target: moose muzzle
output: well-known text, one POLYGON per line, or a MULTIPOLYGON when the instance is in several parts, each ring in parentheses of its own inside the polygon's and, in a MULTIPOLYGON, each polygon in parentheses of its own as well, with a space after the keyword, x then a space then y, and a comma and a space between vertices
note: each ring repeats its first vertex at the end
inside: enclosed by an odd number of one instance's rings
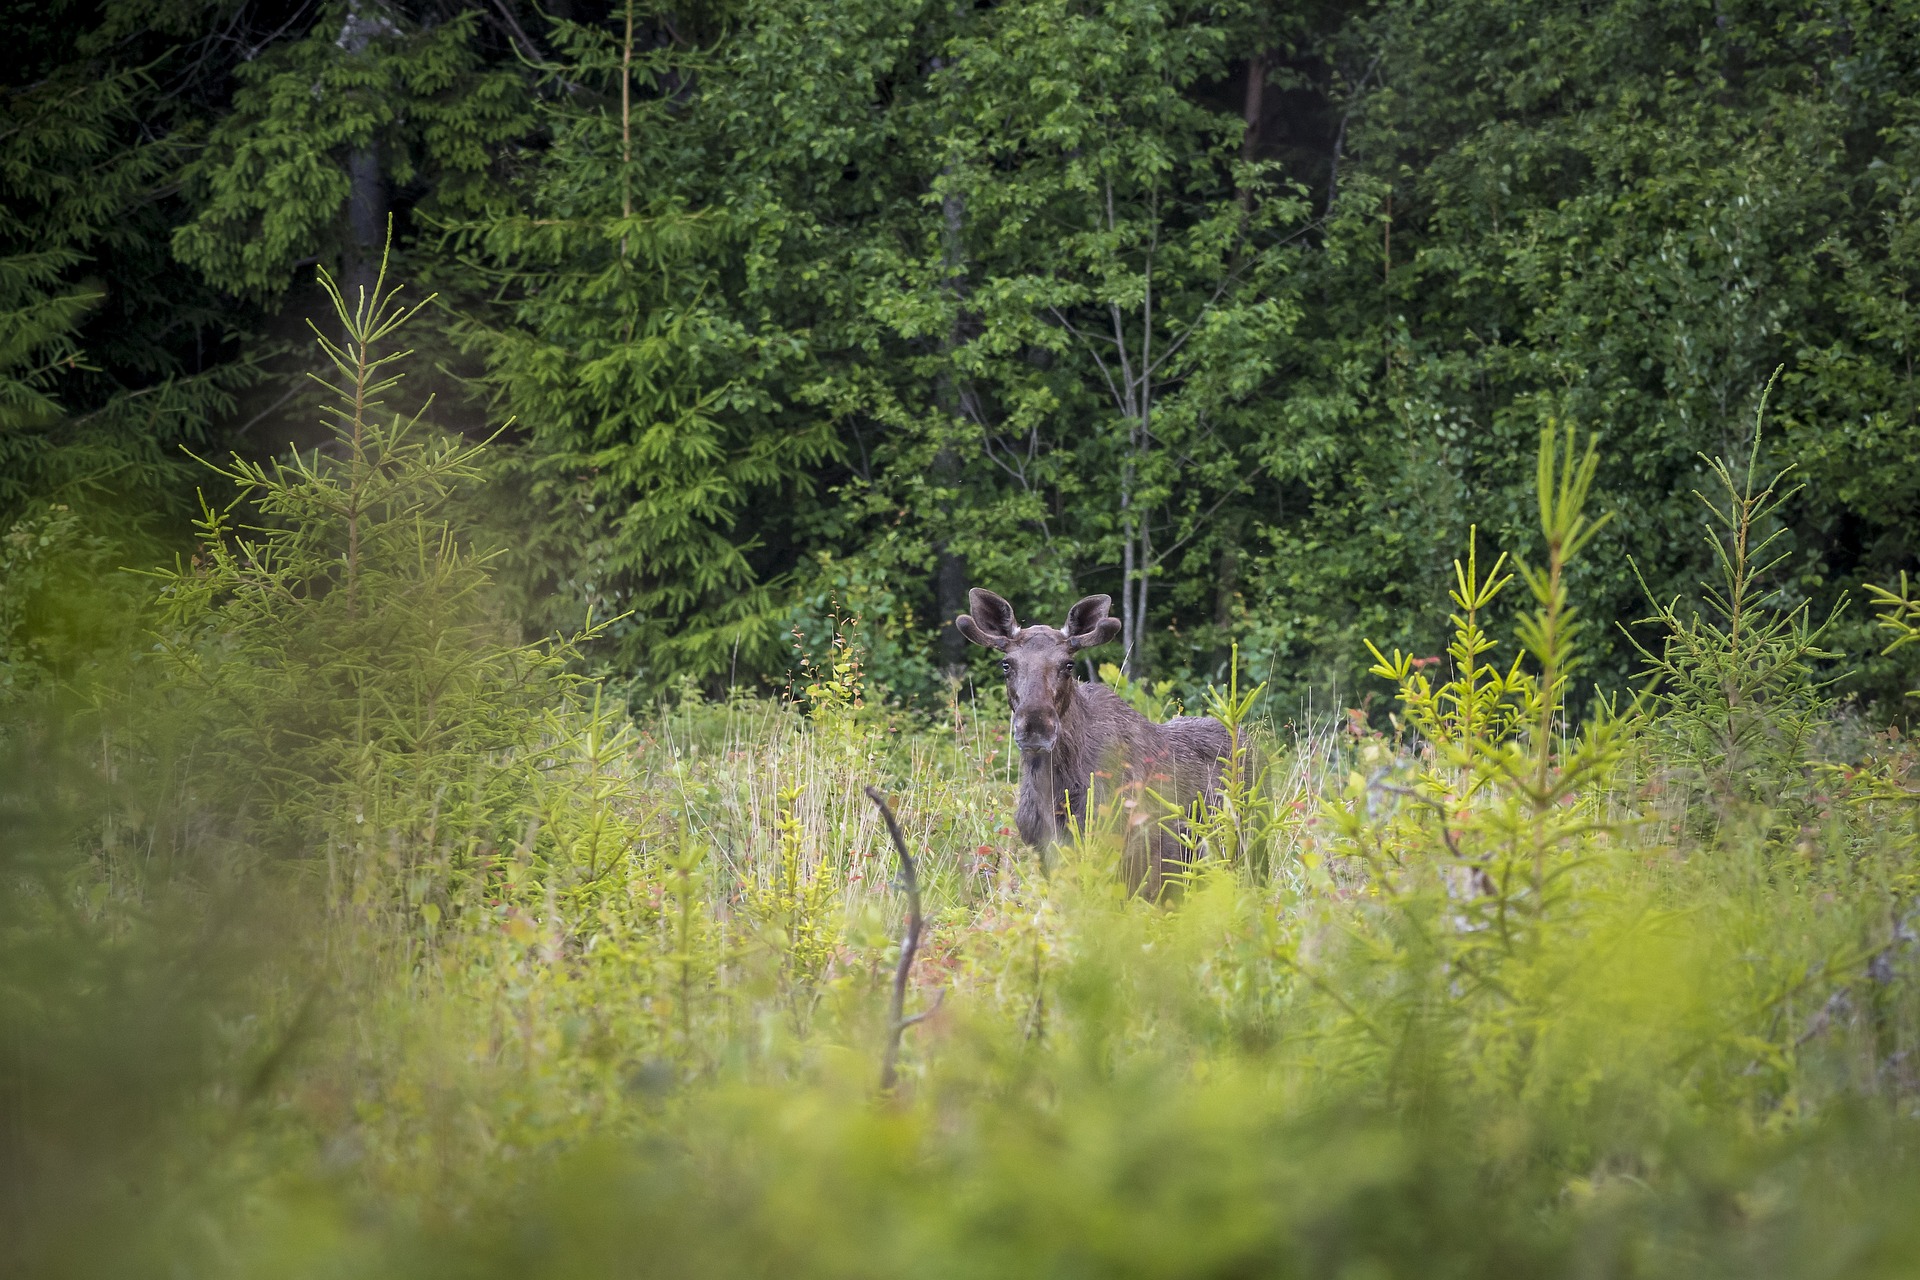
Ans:
POLYGON ((1014 717, 1014 742, 1019 751, 1024 754, 1044 754, 1053 751, 1059 735, 1060 719, 1052 707, 1043 705, 1039 707, 1021 708, 1014 717))

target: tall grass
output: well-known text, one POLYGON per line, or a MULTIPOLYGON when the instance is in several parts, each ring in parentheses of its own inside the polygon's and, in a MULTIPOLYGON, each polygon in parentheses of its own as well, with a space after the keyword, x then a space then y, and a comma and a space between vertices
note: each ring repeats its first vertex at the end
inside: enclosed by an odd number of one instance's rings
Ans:
POLYGON ((17 1274, 376 1275, 1896 1275, 1918 1266, 1920 845, 1911 747, 1885 734, 1832 761, 1796 732, 1789 805, 1735 786, 1702 798, 1702 738, 1674 730, 1678 680, 1573 722, 1565 706, 1584 650, 1570 571, 1592 529, 1593 452, 1552 434, 1540 446, 1543 562, 1508 571, 1465 549, 1448 667, 1377 653, 1397 698, 1386 730, 1358 718, 1277 734, 1237 684, 1211 696, 1250 758, 1228 803, 1193 817, 1194 866, 1165 904, 1126 895, 1112 844, 1088 838, 1045 869, 1011 832, 1015 768, 999 694, 972 690, 930 720, 888 709, 861 676, 856 627, 785 697, 684 698, 635 717, 572 669, 566 643, 523 644, 491 623, 484 560, 439 513, 469 448, 368 408, 395 309, 384 294, 349 314, 338 447, 279 468, 223 468, 244 504, 207 519, 202 555, 161 578, 150 643, 19 704, 10 732, 0 936, 1 1253, 17 1274), (930 934, 913 967, 897 1087, 880 1089, 902 902, 870 783, 890 792, 926 882, 930 934), (1515 646, 1485 629, 1497 593, 1532 595, 1515 646))

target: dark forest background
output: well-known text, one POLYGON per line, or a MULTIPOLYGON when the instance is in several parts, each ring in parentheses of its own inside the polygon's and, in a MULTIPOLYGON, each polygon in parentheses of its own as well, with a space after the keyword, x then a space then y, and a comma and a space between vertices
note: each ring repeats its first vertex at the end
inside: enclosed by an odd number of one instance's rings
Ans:
MULTIPOLYGON (((1898 0, 1377 0, 1371 3, 870 0, 689 4, 14 0, 0 10, 8 71, 0 136, 0 521, 16 600, 0 623, 45 635, 60 576, 23 604, 50 558, 110 568, 189 555, 203 457, 263 458, 320 444, 308 322, 331 326, 315 267, 354 290, 371 282, 391 225, 394 274, 436 300, 411 331, 436 428, 497 442, 469 521, 529 638, 619 614, 587 656, 636 691, 781 680, 801 647, 857 614, 872 676, 904 700, 930 699, 967 655, 949 626, 969 584, 991 586, 1043 621, 1091 591, 1121 602, 1128 675, 1190 689, 1223 675, 1231 647, 1284 698, 1356 683, 1361 639, 1438 652, 1451 561, 1477 521, 1482 547, 1535 556, 1534 450, 1548 421, 1598 433, 1597 503, 1615 512, 1574 588, 1592 617, 1628 624, 1703 576, 1702 454, 1743 463, 1758 399, 1776 368, 1762 463, 1797 468, 1775 598, 1823 617, 1848 592, 1915 567, 1919 507, 1920 7, 1898 0)), ((1852 694, 1873 700, 1912 685, 1856 606, 1826 635, 1852 694)), ((1635 668, 1626 633, 1596 628, 1595 679, 1613 686, 1635 668)))

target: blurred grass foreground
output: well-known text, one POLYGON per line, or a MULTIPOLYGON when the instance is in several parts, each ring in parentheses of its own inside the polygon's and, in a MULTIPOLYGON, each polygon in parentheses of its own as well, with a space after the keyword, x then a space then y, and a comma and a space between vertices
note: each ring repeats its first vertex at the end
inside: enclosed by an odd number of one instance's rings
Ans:
MULTIPOLYGON (((1044 865, 1011 834, 1014 775, 999 693, 962 687, 932 720, 887 708, 862 679, 856 628, 784 698, 687 696, 637 713, 582 671, 571 642, 510 636, 491 602, 487 555, 466 543, 453 515, 484 454, 379 406, 397 387, 404 308, 387 293, 343 309, 332 445, 272 466, 214 467, 196 555, 143 577, 95 518, 52 507, 7 534, 0 839, 0 1273, 12 1276, 1864 1276, 1920 1273, 1920 837, 1912 746, 1829 704, 1818 624, 1767 592, 1769 511, 1781 492, 1747 461, 1719 465, 1705 510, 1719 573, 1696 610, 1653 602, 1648 688, 1579 696, 1584 620, 1569 584, 1597 518, 1590 451, 1552 434, 1540 444, 1540 562, 1515 566, 1463 547, 1447 656, 1377 655, 1392 714, 1278 726, 1254 688, 1213 695, 1247 757, 1246 781, 1191 824, 1192 872, 1160 903, 1126 895, 1102 825, 1044 865), (928 924, 896 1028, 888 1010, 905 902, 871 783, 891 794, 919 870, 928 924), (899 1035, 898 1080, 882 1089, 882 1059, 899 1035)), ((1877 601, 1896 644, 1917 619, 1904 583, 1877 601)))

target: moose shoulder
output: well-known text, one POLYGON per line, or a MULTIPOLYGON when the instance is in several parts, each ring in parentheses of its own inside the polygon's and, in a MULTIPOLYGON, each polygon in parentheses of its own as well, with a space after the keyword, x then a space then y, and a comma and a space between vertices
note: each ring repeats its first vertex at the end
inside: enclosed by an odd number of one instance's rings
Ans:
POLYGON ((1016 820, 1023 841, 1042 850, 1118 796, 1127 801, 1124 870, 1129 886, 1156 897, 1163 887, 1166 863, 1180 860, 1184 849, 1153 806, 1155 796, 1184 813, 1198 796, 1217 802, 1223 768, 1233 749, 1228 731, 1213 717, 1178 717, 1161 725, 1148 720, 1103 685, 1079 682, 1073 673, 1077 652, 1114 640, 1120 629, 1107 595, 1088 596, 1074 605, 1061 629, 1042 624, 1018 626, 1011 604, 995 593, 975 587, 969 594, 970 611, 954 619, 957 628, 969 641, 1001 652, 1021 769, 1016 820))

